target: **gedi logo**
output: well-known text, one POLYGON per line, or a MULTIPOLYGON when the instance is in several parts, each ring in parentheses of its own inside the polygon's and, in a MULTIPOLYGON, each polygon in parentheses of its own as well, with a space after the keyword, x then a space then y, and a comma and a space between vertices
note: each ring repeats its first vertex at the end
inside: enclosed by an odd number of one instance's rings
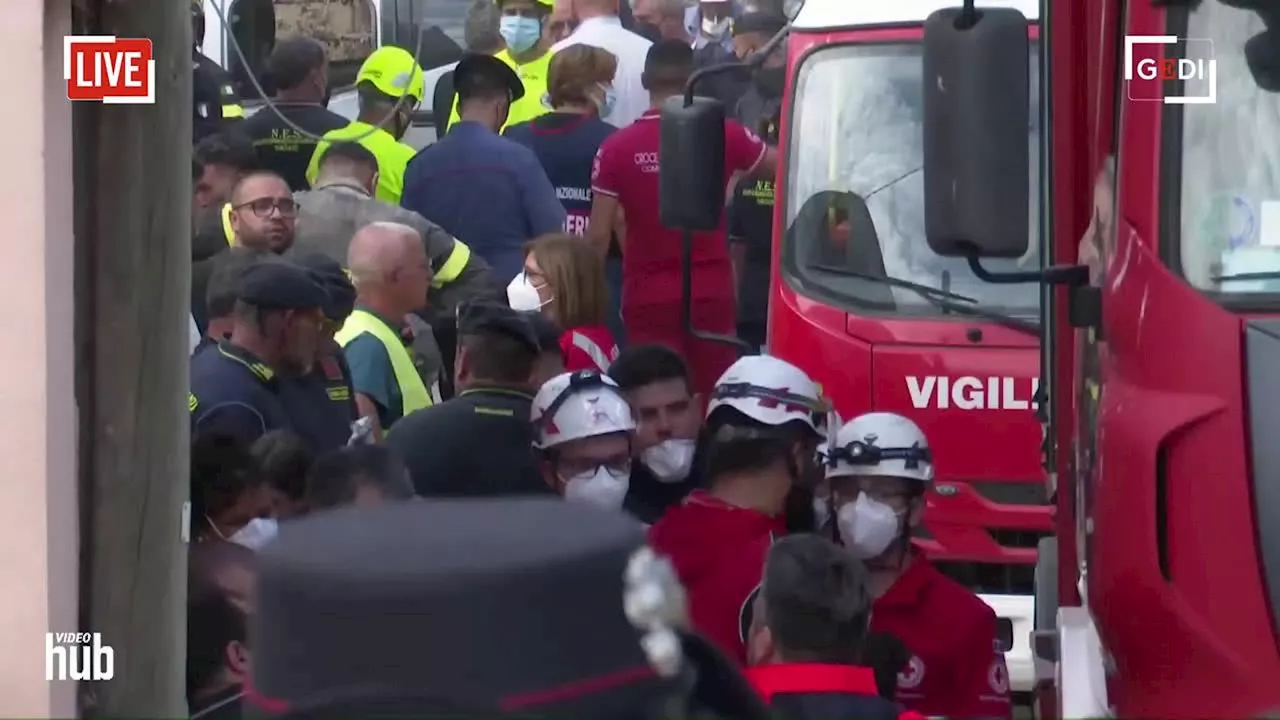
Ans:
POLYGON ((1126 87, 1126 95, 1129 100, 1162 102, 1166 104, 1216 104, 1216 64, 1212 40, 1193 38, 1179 38, 1175 36, 1125 36, 1124 76, 1126 87), (1165 92, 1168 81, 1180 81, 1183 95, 1170 95, 1165 92), (1183 46, 1182 57, 1165 57, 1162 52, 1179 45, 1183 46))
POLYGON ((114 678, 114 651, 112 647, 103 643, 101 633, 68 632, 46 633, 46 680, 106 681, 114 678))

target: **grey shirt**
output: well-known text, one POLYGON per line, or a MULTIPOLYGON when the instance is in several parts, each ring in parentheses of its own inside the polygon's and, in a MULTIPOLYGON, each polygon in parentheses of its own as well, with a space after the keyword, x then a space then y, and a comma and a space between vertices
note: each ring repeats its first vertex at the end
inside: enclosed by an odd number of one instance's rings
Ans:
MULTIPOLYGON (((454 251, 456 239, 442 228, 417 213, 372 197, 359 185, 338 181, 320 182, 310 190, 294 193, 299 208, 294 241, 290 253, 321 252, 345 266, 348 245, 355 232, 367 225, 376 222, 395 222, 414 228, 422 238, 433 269, 438 272, 454 251)), ((434 284, 428 295, 429 316, 442 315, 452 318, 459 302, 480 297, 497 297, 497 291, 492 285, 488 263, 472 252, 466 266, 457 278, 440 286, 434 284)))

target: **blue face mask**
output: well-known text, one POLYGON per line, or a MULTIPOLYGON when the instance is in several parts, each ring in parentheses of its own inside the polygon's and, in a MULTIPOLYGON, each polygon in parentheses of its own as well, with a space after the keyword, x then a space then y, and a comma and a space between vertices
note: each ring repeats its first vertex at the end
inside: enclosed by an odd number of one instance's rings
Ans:
POLYGON ((599 85, 602 92, 602 100, 599 109, 599 117, 602 119, 608 118, 612 113, 616 104, 616 92, 611 86, 599 85))
POLYGON ((538 19, 516 16, 502 16, 500 24, 500 32, 511 52, 519 54, 529 50, 539 41, 541 34, 541 25, 538 19))

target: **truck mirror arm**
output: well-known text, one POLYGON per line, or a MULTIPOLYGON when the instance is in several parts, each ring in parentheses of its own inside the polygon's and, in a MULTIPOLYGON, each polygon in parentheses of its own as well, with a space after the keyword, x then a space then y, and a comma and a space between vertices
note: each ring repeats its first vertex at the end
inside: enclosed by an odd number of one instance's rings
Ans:
POLYGON ((1052 285, 1065 285, 1069 287, 1077 287, 1088 285, 1090 281, 1090 271, 1087 265, 1058 265, 1046 267, 1038 270, 1013 272, 992 272, 982 266, 980 254, 977 247, 971 244, 965 243, 967 252, 964 256, 970 269, 974 276, 985 282, 996 284, 1042 283, 1052 285))

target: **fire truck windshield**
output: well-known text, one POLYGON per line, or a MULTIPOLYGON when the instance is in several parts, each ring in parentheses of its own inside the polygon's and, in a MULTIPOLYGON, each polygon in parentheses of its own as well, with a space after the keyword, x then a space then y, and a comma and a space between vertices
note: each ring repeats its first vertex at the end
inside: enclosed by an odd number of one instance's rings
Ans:
MULTIPOLYGON (((1193 286, 1227 300, 1280 294, 1280 94, 1264 91, 1251 73, 1245 57, 1245 44, 1267 28, 1257 13, 1216 2, 1204 2, 1186 15, 1185 37, 1211 40, 1213 57, 1217 64, 1216 80, 1187 80, 1179 95, 1208 95, 1208 82, 1216 81, 1216 103, 1167 106, 1175 141, 1166 143, 1165 172, 1178 174, 1166 177, 1170 200, 1180 199, 1180 241, 1178 252, 1182 271, 1193 286)), ((1188 40, 1187 54, 1198 51, 1188 40)))
MULTIPOLYGON (((929 247, 925 238, 922 163, 922 45, 917 42, 833 45, 810 54, 799 68, 791 117, 784 204, 787 229, 782 252, 783 273, 800 291, 855 313, 930 316, 948 314, 947 308, 911 288, 869 281, 866 276, 888 277, 974 299, 974 307, 1024 319, 1037 318, 1040 293, 1035 284, 1003 285, 985 283, 974 276, 963 259, 939 257, 929 247), (865 213, 855 196, 865 200, 865 213)), ((1039 51, 1033 44, 1031 98, 1033 123, 1029 130, 1031 164, 1030 251, 1021 259, 987 261, 993 271, 1031 270, 1039 267, 1039 51)))

